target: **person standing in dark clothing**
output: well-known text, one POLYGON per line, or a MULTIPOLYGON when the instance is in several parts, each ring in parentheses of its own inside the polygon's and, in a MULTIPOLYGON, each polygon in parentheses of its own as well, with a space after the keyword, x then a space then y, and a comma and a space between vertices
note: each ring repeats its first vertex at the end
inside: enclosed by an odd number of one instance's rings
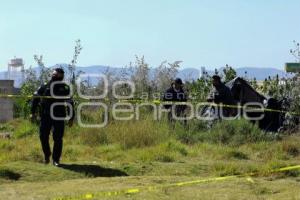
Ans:
POLYGON ((51 79, 49 82, 42 85, 39 88, 34 94, 32 102, 31 113, 31 120, 35 121, 37 117, 37 112, 39 109, 40 119, 40 125, 39 129, 40 135, 40 139, 45 160, 45 162, 47 165, 50 161, 51 152, 49 142, 49 136, 52 128, 54 144, 53 147, 52 160, 54 166, 59 166, 59 163, 62 152, 63 144, 63 137, 64 133, 65 121, 69 117, 69 126, 72 126, 74 117, 74 104, 72 98, 68 96, 70 96, 70 88, 67 84, 62 82, 64 78, 64 72, 62 68, 57 68, 53 71, 51 79))
MULTIPOLYGON (((187 100, 187 96, 183 89, 183 83, 181 79, 180 78, 176 78, 173 82, 170 88, 166 90, 163 96, 163 101, 178 102, 186 102, 187 100)), ((186 109, 186 105, 172 105, 172 103, 168 104, 168 103, 163 106, 167 109, 175 109, 175 115, 178 117, 183 117, 186 109), (175 108, 172 107, 175 106, 175 108)), ((169 113, 168 117, 171 122, 173 119, 172 112, 169 112, 169 113)))
MULTIPOLYGON (((267 110, 264 112, 264 116, 263 119, 259 121, 259 127, 264 130, 268 132, 277 132, 280 127, 280 112, 275 112, 267 110)), ((274 98, 268 98, 266 102, 266 109, 277 110, 281 110, 281 106, 279 102, 279 101, 274 98)))
MULTIPOLYGON (((235 101, 231 91, 221 80, 221 77, 217 75, 214 75, 212 78, 212 83, 214 87, 214 89, 213 93, 208 100, 209 102, 213 102, 217 104, 222 104, 226 106, 235 105, 235 101)), ((223 116, 226 117, 232 116, 234 110, 233 108, 223 107, 222 110, 223 116)))

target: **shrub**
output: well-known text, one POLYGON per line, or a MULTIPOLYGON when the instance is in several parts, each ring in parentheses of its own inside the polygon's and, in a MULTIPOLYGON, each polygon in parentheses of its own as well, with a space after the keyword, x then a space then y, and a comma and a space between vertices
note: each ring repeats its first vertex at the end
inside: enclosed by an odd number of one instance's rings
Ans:
POLYGON ((177 139, 186 144, 195 144, 195 143, 203 141, 202 134, 203 136, 203 132, 207 131, 207 126, 206 122, 197 120, 192 120, 194 121, 189 121, 187 124, 187 126, 185 126, 181 123, 179 123, 179 122, 175 124, 175 130, 174 128, 175 134, 177 139))
POLYGON ((24 121, 21 122, 23 123, 18 124, 15 128, 13 135, 14 138, 20 138, 35 134, 36 133, 38 133, 38 129, 37 126, 28 121, 24 120, 24 121))
POLYGON ((202 136, 203 140, 215 143, 227 144, 235 146, 237 145, 241 145, 247 143, 251 143, 263 141, 267 141, 274 140, 276 137, 270 133, 266 133, 260 130, 257 125, 251 123, 251 122, 241 119, 242 120, 226 121, 222 121, 218 123, 209 131, 205 132, 202 136))
POLYGON ((3 150, 9 151, 13 150, 15 148, 15 144, 9 140, 0 140, 0 151, 5 151, 3 150))
POLYGON ((0 131, 10 132, 14 130, 13 128, 14 127, 9 124, 0 124, 0 131))

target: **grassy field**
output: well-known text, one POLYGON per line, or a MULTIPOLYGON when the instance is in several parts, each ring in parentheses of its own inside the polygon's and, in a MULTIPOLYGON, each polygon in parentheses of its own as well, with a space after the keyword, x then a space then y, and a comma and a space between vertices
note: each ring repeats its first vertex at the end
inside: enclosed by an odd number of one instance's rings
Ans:
POLYGON ((42 164, 43 159, 36 126, 25 120, 16 120, 0 126, 0 132, 12 132, 14 136, 10 139, 0 139, 0 199, 52 199, 57 197, 82 195, 88 192, 111 191, 153 185, 159 185, 199 179, 210 177, 236 175, 252 172, 259 173, 249 181, 243 178, 178 187, 169 187, 149 192, 143 191, 137 194, 108 197, 102 198, 115 199, 271 199, 300 199, 300 170, 270 174, 269 171, 276 168, 300 164, 300 136, 297 134, 289 136, 262 133, 256 126, 242 120, 228 122, 224 121, 216 125, 211 130, 207 130, 204 124, 199 122, 190 122, 186 128, 180 124, 170 125, 164 121, 157 122, 146 118, 140 121, 124 122, 111 121, 107 127, 100 129, 85 129, 75 126, 66 130, 62 160, 63 166, 59 168, 42 164))

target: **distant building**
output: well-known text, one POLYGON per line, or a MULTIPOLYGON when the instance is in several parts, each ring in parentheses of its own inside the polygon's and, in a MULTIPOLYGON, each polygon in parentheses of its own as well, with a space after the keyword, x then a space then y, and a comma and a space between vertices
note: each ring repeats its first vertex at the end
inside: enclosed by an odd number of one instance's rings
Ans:
POLYGON ((23 60, 22 58, 18 58, 14 57, 16 58, 11 59, 9 63, 8 62, 7 79, 10 80, 14 80, 14 86, 17 88, 21 87, 21 86, 25 79, 24 64, 23 60))
POLYGON ((201 67, 201 71, 199 79, 200 78, 206 78, 208 74, 208 72, 207 72, 205 67, 203 67, 205 66, 201 67))

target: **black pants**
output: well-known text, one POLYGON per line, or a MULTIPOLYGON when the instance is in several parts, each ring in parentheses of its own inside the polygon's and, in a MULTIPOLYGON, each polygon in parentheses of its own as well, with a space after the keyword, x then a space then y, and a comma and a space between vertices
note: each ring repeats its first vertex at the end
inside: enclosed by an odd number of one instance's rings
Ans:
POLYGON ((64 125, 64 121, 62 120, 52 120, 50 116, 43 116, 41 117, 40 130, 40 139, 45 158, 46 159, 47 159, 51 156, 51 152, 49 142, 49 136, 52 128, 53 136, 54 143, 53 148, 53 152, 52 157, 53 161, 59 162, 62 152, 63 145, 64 125))
MULTIPOLYGON (((185 112, 186 106, 184 105, 172 105, 175 106, 175 113, 174 113, 176 117, 178 117, 185 118, 186 116, 185 112)), ((176 121, 173 116, 172 109, 172 107, 171 107, 169 112, 168 114, 168 118, 169 122, 173 123, 176 122, 176 121)), ((179 121, 184 123, 183 124, 185 127, 187 124, 187 120, 181 120, 179 121)))

